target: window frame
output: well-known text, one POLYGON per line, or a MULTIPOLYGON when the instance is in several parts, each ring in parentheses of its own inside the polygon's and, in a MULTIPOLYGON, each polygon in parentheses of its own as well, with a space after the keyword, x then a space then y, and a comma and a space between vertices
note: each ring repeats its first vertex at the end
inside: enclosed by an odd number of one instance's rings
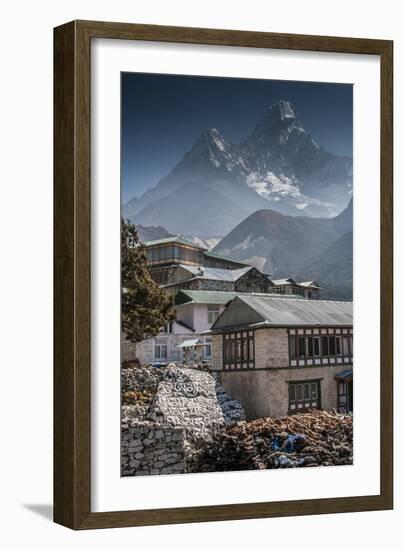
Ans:
POLYGON ((169 343, 167 338, 163 341, 159 339, 155 339, 154 341, 153 350, 153 355, 154 361, 161 361, 165 360, 168 361, 169 359, 169 343), (161 350, 162 346, 166 348, 166 357, 161 356, 161 350), (160 350, 160 352, 158 357, 157 358, 156 351, 156 350, 157 346, 160 350))
POLYGON ((244 329, 224 333, 222 336, 222 352, 223 370, 253 370, 255 367, 255 330, 244 329), (247 357, 245 359, 245 349, 247 357))
POLYGON ((213 325, 218 318, 220 314, 220 305, 218 304, 208 304, 207 307, 207 322, 209 326, 213 325), (210 319, 210 314, 214 315, 213 316, 213 320, 211 322, 210 319))
POLYGON ((322 378, 315 378, 317 379, 295 380, 288 381, 288 414, 296 414, 302 412, 306 412, 313 409, 317 410, 321 410, 321 384, 322 378), (312 388, 315 384, 316 390, 316 397, 312 397, 312 388), (297 398, 297 389, 301 389, 301 398, 297 398), (311 405, 305 406, 308 401, 311 405), (306 390, 308 390, 308 398, 306 395, 306 390), (292 400, 292 394, 294 394, 294 398, 292 400), (311 404, 316 402, 316 406, 311 404))
POLYGON ((325 327, 317 327, 305 327, 289 328, 288 331, 289 366, 294 368, 306 366, 313 366, 324 365, 328 366, 337 365, 351 365, 353 362, 353 326, 325 327))

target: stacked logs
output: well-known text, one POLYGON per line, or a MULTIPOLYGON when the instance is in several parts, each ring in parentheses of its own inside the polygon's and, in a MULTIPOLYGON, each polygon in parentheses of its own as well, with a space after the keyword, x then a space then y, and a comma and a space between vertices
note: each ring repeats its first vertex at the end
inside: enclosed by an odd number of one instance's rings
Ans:
POLYGON ((307 413, 278 418, 266 418, 248 422, 241 422, 234 426, 225 428, 209 443, 199 446, 190 466, 192 472, 230 471, 243 470, 340 465, 353 464, 353 417, 330 412, 313 410, 307 413), (296 435, 299 445, 290 447, 289 441, 295 440, 296 435))

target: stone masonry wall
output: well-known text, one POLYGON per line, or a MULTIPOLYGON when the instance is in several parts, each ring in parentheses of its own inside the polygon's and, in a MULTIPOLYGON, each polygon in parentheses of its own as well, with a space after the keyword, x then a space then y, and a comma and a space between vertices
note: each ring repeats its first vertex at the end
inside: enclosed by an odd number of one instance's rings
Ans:
POLYGON ((341 365, 327 366, 297 367, 293 368, 289 367, 288 335, 286 329, 276 329, 255 330, 255 370, 235 371, 229 371, 223 370, 222 349, 222 335, 213 335, 213 357, 212 366, 214 371, 218 371, 218 378, 224 389, 235 399, 239 400, 243 406, 248 420, 262 417, 287 415, 289 403, 289 382, 320 379, 322 409, 330 411, 337 407, 337 383, 333 376, 346 367, 341 365))
POLYGON ((212 334, 212 367, 214 371, 221 371, 223 368, 223 338, 222 334, 212 334))
POLYGON ((289 367, 289 358, 288 335, 287 329, 278 328, 255 330, 255 368, 268 368, 289 367))
POLYGON ((330 366, 320 366, 291 368, 277 371, 268 371, 269 373, 266 384, 262 384, 262 391, 267 391, 270 415, 275 416, 281 416, 289 414, 288 411, 289 397, 288 392, 289 382, 293 382, 308 380, 320 380, 321 402, 321 409, 331 411, 337 408, 337 382, 334 377, 338 373, 346 368, 345 366, 335 365, 330 366))
POLYGON ((123 338, 121 340, 121 361, 130 361, 135 359, 136 357, 136 344, 133 343, 123 338))
POLYGON ((121 442, 121 476, 133 476, 184 473, 185 468, 184 430, 180 427, 176 426, 158 424, 146 421, 142 422, 133 421, 126 424, 122 423, 121 442))

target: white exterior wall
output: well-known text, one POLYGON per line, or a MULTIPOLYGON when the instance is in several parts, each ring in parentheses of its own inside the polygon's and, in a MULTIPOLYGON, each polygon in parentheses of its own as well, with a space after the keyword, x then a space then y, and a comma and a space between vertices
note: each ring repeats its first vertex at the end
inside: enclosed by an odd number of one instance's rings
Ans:
MULTIPOLYGON (((193 328, 196 333, 201 333, 209 329, 212 325, 208 323, 208 304, 192 304, 188 304, 182 305, 176 308, 176 318, 181 321, 193 328)), ((220 304, 219 309, 220 315, 225 308, 225 306, 220 304)))

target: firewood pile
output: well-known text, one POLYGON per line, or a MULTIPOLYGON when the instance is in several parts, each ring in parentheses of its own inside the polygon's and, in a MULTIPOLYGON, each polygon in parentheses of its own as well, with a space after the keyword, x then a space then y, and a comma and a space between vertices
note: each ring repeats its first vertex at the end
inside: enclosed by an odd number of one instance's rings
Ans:
POLYGON ((323 466, 353 464, 353 417, 330 412, 313 410, 307 413, 278 418, 264 418, 249 422, 240 422, 234 426, 225 428, 210 442, 200 446, 194 454, 188 467, 192 472, 230 471, 244 470, 323 466))

